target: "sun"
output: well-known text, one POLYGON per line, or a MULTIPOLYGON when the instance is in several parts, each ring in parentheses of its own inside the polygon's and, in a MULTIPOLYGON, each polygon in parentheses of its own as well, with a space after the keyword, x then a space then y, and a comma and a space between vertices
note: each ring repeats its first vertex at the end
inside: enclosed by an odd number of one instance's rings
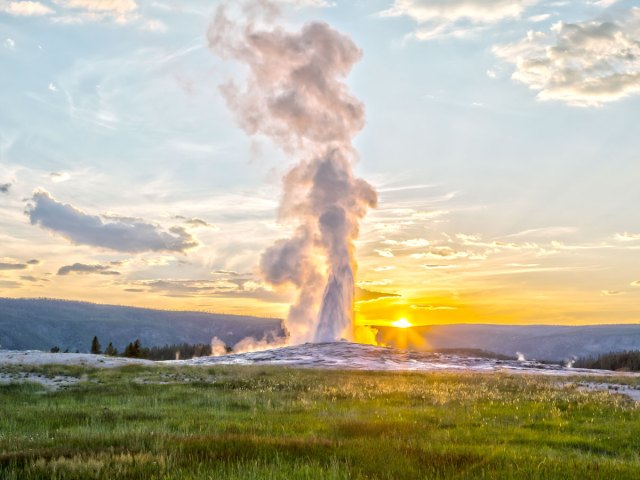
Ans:
POLYGON ((400 318, 400 319, 392 323, 391 325, 398 328, 408 328, 412 326, 412 324, 405 318, 400 318))

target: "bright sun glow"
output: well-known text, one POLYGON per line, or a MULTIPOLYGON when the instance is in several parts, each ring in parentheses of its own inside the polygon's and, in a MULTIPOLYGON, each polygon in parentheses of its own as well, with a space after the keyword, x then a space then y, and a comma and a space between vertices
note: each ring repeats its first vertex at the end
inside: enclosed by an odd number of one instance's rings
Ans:
POLYGON ((399 328, 407 328, 412 326, 412 325, 406 318, 402 318, 392 323, 393 326, 399 328))

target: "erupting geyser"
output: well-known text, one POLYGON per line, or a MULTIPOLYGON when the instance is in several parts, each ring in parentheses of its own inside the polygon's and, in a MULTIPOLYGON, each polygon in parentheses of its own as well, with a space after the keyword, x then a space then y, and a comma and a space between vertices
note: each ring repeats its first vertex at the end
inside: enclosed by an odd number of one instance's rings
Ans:
POLYGON ((324 23, 315 22, 304 25, 300 31, 291 32, 275 24, 279 15, 277 7, 263 1, 243 4, 241 12, 231 11, 231 5, 220 7, 209 30, 209 44, 219 55, 240 61, 248 67, 247 83, 242 86, 230 83, 221 87, 222 93, 242 128, 250 134, 261 134, 269 137, 298 162, 283 179, 284 190, 280 208, 280 220, 296 224, 292 238, 280 240, 264 252, 259 266, 266 281, 277 286, 289 284, 295 286, 298 292, 296 301, 290 308, 287 325, 293 344, 308 341, 326 342, 354 338, 353 314, 355 268, 354 241, 358 235, 360 220, 377 201, 376 191, 367 182, 354 176, 353 166, 359 156, 350 142, 364 125, 364 107, 349 91, 344 79, 361 56, 361 52, 350 39, 324 23), (233 13, 244 19, 241 23, 230 18, 233 13))

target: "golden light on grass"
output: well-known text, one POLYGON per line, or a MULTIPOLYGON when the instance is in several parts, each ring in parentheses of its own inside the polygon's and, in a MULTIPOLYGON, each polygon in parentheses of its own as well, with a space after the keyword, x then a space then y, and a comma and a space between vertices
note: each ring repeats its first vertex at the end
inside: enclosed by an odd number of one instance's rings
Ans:
POLYGON ((412 324, 405 318, 400 318, 400 319, 392 323, 391 325, 397 328, 407 328, 412 327, 412 324))

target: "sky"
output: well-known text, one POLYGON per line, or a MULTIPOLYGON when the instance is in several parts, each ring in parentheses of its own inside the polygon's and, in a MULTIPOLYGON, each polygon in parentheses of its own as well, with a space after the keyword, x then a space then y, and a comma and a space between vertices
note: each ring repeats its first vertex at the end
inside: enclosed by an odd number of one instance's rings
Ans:
MULTIPOLYGON (((363 53, 347 80, 351 93, 365 105, 366 124, 353 142, 359 154, 356 173, 378 189, 378 206, 363 219, 357 246, 357 323, 383 325, 404 317, 414 324, 470 323, 567 324, 631 323, 640 321, 640 134, 640 1, 374 0, 281 0, 282 22, 292 31, 311 21, 325 22, 351 38, 363 53)), ((257 269, 263 251, 295 228, 278 217, 282 178, 295 162, 266 137, 242 131, 221 94, 221 86, 245 78, 244 66, 217 55, 208 45, 207 34, 220 1, 64 0, 0 1, 0 296, 57 298, 146 307, 285 317, 293 296, 291 289, 269 285, 257 269)))

